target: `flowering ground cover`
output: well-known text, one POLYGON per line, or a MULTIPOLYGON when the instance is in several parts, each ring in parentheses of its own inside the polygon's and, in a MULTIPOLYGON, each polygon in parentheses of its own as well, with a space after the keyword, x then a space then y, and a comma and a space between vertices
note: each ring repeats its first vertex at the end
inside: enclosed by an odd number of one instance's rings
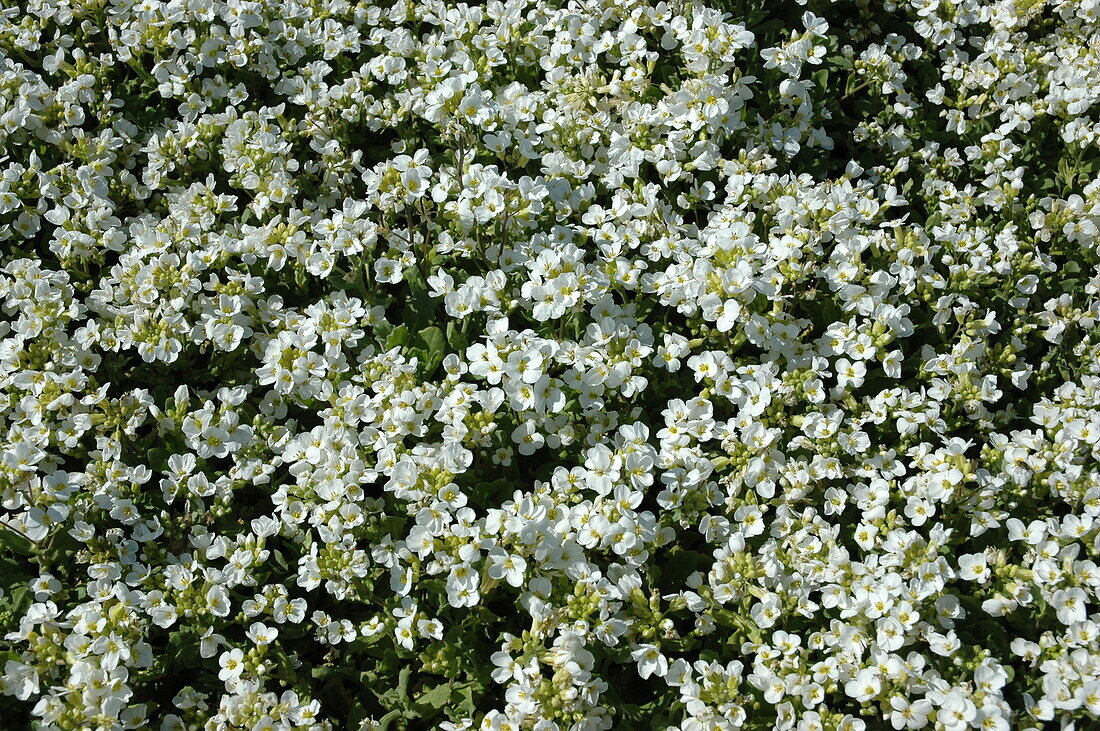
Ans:
POLYGON ((499 0, 471 4, 421 0, 25 0, 0 11, 0 728, 66 730, 626 730, 1100 729, 1100 3, 1096 0, 499 0))

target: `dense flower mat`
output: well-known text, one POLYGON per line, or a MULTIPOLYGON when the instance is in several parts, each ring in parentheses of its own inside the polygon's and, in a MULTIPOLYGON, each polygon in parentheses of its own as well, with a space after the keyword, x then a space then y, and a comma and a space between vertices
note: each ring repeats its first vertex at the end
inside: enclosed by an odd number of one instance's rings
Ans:
POLYGON ((683 729, 1094 729, 1100 727, 1100 4, 1095 0, 680 0, 496 0, 472 5, 426 0, 24 0, 0 9, 0 719, 3 729, 683 729))

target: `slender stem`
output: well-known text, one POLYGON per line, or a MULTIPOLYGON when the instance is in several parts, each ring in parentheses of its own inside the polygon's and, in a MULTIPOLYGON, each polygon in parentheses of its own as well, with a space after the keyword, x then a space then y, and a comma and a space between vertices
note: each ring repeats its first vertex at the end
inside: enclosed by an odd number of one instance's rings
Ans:
POLYGON ((871 78, 858 85, 851 90, 842 95, 841 100, 845 100, 849 98, 863 89, 870 85, 875 79, 871 78))

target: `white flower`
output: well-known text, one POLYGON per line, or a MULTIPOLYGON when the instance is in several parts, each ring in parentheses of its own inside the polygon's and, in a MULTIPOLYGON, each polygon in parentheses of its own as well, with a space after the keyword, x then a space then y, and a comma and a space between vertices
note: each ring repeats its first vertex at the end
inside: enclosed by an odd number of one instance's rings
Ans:
POLYGON ((1087 596, 1083 589, 1075 587, 1068 589, 1059 589, 1054 592, 1051 599, 1051 606, 1056 610, 1058 619, 1064 624, 1068 625, 1086 620, 1087 615, 1086 608, 1087 596))
POLYGON ((863 385, 867 370, 865 364, 859 361, 852 362, 845 358, 840 358, 836 364, 836 369, 838 384, 841 388, 857 388, 863 385))
POLYGON ((522 584, 527 563, 522 557, 505 553, 499 553, 489 555, 488 574, 491 578, 499 580, 503 579, 511 586, 518 587, 522 584))
POLYGON ((632 658, 636 661, 639 674, 643 679, 647 679, 652 675, 663 678, 668 671, 668 662, 666 658, 654 644, 644 644, 639 646, 632 651, 632 658))
POLYGON ((872 668, 861 668, 844 686, 844 691, 847 696, 859 702, 867 702, 873 699, 881 692, 882 684, 877 670, 872 668))
POLYGON ((968 581, 976 581, 980 583, 985 583, 992 574, 987 564, 987 559, 985 554, 964 554, 959 557, 959 577, 968 581))
POLYGON ((218 677, 229 685, 241 678, 245 668, 243 651, 238 648, 235 648, 222 653, 219 658, 219 664, 221 668, 218 677))
POLYGON ((279 630, 274 627, 269 627, 261 622, 257 622, 250 625, 245 634, 247 638, 255 644, 259 646, 270 644, 276 640, 279 634, 279 630))
POLYGON ((447 602, 454 607, 467 607, 476 605, 480 597, 479 591, 480 575, 467 563, 460 563, 452 568, 448 576, 446 585, 447 591, 447 602))
POLYGON ((532 422, 528 421, 523 423, 512 431, 512 441, 517 444, 520 454, 527 456, 534 454, 545 442, 545 437, 536 430, 536 425, 532 422))
POLYGON ((6 660, 3 677, 0 681, 5 694, 10 694, 23 701, 27 700, 39 692, 39 676, 34 666, 13 660, 6 660))

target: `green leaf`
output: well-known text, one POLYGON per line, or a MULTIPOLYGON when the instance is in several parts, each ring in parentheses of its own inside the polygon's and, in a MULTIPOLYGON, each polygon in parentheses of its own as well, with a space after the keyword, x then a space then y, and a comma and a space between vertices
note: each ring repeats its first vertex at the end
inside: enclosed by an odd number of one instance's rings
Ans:
POLYGON ((402 713, 398 710, 392 710, 380 719, 378 725, 374 727, 379 731, 387 731, 393 722, 402 717, 402 713))
POLYGON ((697 551, 689 550, 673 549, 670 553, 668 558, 660 567, 661 584, 670 587, 680 587, 689 575, 705 565, 706 561, 705 557, 697 551))
POLYGON ((468 716, 473 714, 477 708, 477 704, 475 698, 475 690, 482 690, 481 686, 474 683, 464 683, 456 686, 457 694, 459 698, 457 702, 457 710, 463 714, 468 716))
POLYGON ((13 589, 10 593, 8 598, 12 609, 14 613, 21 613, 30 603, 31 598, 29 586, 22 585, 13 589))
POLYGON ((455 321, 451 321, 447 323, 446 338, 452 352, 463 352, 469 344, 468 338, 456 325, 455 321))
POLYGON ((389 349, 396 347, 402 347, 408 342, 408 327, 403 324, 391 330, 386 339, 386 348, 389 349))
POLYGON ((448 683, 443 683, 432 688, 418 697, 415 702, 417 706, 425 706, 437 712, 447 706, 450 702, 452 696, 453 686, 448 683))
POLYGON ((406 665, 400 669, 398 679, 397 691, 400 698, 406 701, 408 700, 408 687, 411 674, 411 668, 406 665))
POLYGON ((418 332, 439 320, 436 315, 436 302, 428 293, 426 289, 415 287, 406 302, 402 318, 403 325, 408 326, 409 330, 418 332))
POLYGON ((439 357, 440 361, 447 351, 447 341, 441 329, 436 326, 430 326, 419 331, 419 337, 425 344, 431 358, 439 357))
POLYGON ((168 469, 168 459, 172 451, 164 447, 158 447, 149 450, 146 456, 146 460, 149 467, 155 472, 166 473, 168 469))
POLYGON ((398 681, 396 687, 391 687, 381 690, 377 687, 379 683, 371 683, 366 685, 385 707, 392 710, 404 712, 409 710, 411 706, 408 690, 409 681, 411 674, 411 668, 407 665, 399 670, 398 681))
POLYGON ((35 545, 27 538, 21 535, 14 530, 4 525, 0 525, 0 545, 9 550, 23 556, 33 556, 35 545))
POLYGON ((481 620, 487 624, 498 621, 502 618, 494 613, 487 607, 481 604, 478 615, 481 620))
POLYGON ((348 729, 360 729, 364 727, 369 714, 367 710, 364 706, 362 700, 356 700, 353 704, 349 712, 348 719, 348 729))
POLYGON ((0 556, 0 587, 6 591, 15 586, 27 583, 30 577, 26 571, 27 563, 16 559, 10 556, 0 556))

